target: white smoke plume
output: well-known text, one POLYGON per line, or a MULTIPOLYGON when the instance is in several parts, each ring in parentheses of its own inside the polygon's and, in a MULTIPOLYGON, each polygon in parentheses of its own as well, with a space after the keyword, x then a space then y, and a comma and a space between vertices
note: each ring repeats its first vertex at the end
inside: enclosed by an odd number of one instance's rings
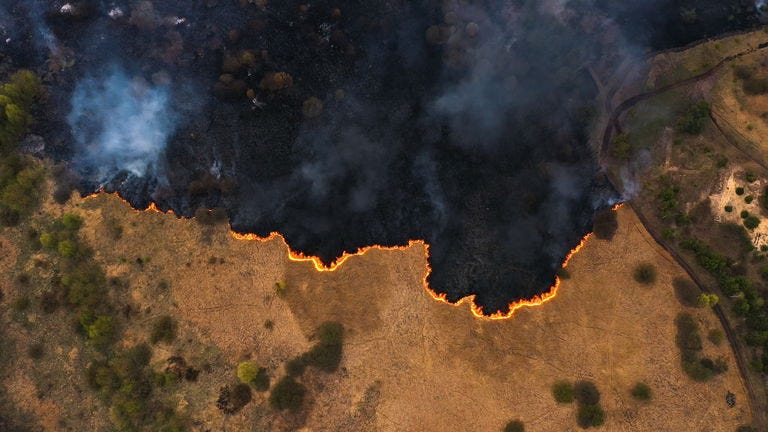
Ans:
POLYGON ((176 115, 170 106, 169 85, 154 86, 141 79, 131 77, 119 67, 113 67, 108 74, 99 78, 91 77, 78 82, 71 101, 71 111, 67 119, 76 142, 76 160, 96 174, 98 181, 105 182, 121 171, 140 177, 153 173, 164 151, 166 143, 176 128, 176 115))

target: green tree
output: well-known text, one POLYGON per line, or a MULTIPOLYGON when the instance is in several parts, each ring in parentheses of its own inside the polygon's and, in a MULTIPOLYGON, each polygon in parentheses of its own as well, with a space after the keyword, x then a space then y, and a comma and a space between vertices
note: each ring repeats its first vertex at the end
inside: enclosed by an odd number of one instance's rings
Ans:
POLYGON ((244 361, 239 363, 237 367, 237 375, 240 381, 247 384, 252 382, 256 377, 260 368, 253 362, 249 361, 244 361))
POLYGON ((753 230, 757 228, 760 224, 760 219, 757 217, 753 215, 749 215, 744 219, 743 223, 745 227, 751 230, 753 230))
POLYGON ((715 294, 710 294, 704 293, 698 296, 698 304, 700 307, 709 308, 713 307, 719 303, 719 297, 715 294))

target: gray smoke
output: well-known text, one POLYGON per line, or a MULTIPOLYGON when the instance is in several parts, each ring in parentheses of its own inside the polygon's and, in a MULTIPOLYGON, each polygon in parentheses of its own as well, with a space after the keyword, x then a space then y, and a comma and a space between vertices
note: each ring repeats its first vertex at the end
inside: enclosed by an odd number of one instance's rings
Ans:
POLYGON ((104 76, 84 78, 77 84, 71 100, 71 111, 67 119, 76 142, 76 160, 92 171, 98 181, 105 182, 122 170, 139 177, 154 173, 169 138, 175 132, 177 115, 169 103, 169 91, 170 83, 162 85, 151 84, 140 78, 132 77, 120 67, 114 66, 104 76))

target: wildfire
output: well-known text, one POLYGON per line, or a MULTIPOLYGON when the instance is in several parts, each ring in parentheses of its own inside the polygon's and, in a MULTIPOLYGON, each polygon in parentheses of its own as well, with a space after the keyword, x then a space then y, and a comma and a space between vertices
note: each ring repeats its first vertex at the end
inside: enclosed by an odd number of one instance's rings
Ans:
MULTIPOLYGON (((429 264, 429 245, 423 240, 410 240, 406 245, 398 246, 388 246, 374 245, 361 248, 352 253, 345 253, 335 261, 327 266, 317 256, 308 256, 292 250, 281 233, 273 232, 264 238, 250 233, 238 233, 229 226, 229 230, 234 239, 238 240, 267 242, 277 239, 281 240, 288 251, 289 261, 302 262, 310 261, 318 272, 333 272, 349 259, 356 256, 361 256, 371 250, 391 251, 396 250, 405 250, 416 245, 424 246, 426 270, 421 284, 434 300, 456 307, 468 302, 470 311, 476 318, 494 320, 510 319, 518 309, 539 306, 555 298, 561 284, 559 276, 555 276, 555 283, 550 287, 549 291, 525 300, 518 300, 509 304, 509 310, 505 313, 498 311, 490 315, 484 314, 482 307, 475 304, 475 294, 464 297, 453 303, 448 300, 446 293, 438 293, 431 289, 428 283, 428 278, 432 270, 429 264)), ((567 254, 560 268, 565 269, 574 255, 583 248, 593 234, 589 233, 567 254)), ((172 210, 161 211, 152 201, 147 209, 141 211, 175 215, 172 210)), ((84 197, 87 199, 94 198, 103 193, 113 195, 130 206, 130 204, 116 192, 112 193, 99 191, 84 197)), ((614 211, 618 210, 624 203, 619 203, 612 207, 614 211)))

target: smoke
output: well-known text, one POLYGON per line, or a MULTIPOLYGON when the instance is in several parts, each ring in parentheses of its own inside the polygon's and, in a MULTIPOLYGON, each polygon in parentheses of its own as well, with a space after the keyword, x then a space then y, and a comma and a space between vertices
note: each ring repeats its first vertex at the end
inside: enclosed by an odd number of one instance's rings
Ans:
POLYGON ((129 76, 125 70, 113 65, 104 76, 86 78, 78 82, 71 99, 71 112, 66 118, 76 142, 76 159, 84 169, 95 173, 95 178, 100 182, 106 182, 122 170, 139 177, 154 173, 169 138, 175 131, 177 120, 176 112, 169 103, 170 97, 169 93, 170 83, 159 85, 151 84, 140 78, 129 76))
MULTIPOLYGON (((431 286, 453 301, 472 293, 487 312, 506 309, 510 300, 533 297, 549 287, 564 256, 590 228, 594 209, 615 203, 617 196, 599 180, 599 166, 589 137, 596 110, 597 80, 607 80, 626 57, 640 53, 647 34, 626 30, 628 25, 648 26, 649 20, 677 41, 689 36, 662 18, 679 15, 680 1, 610 2, 606 0, 424 1, 416 2, 320 0, 298 7, 296 2, 203 2, 114 0, 77 14, 79 2, 72 2, 72 12, 62 12, 60 1, 46 23, 40 9, 29 17, 41 41, 55 33, 78 60, 56 77, 52 100, 69 101, 71 137, 60 127, 48 127, 50 142, 71 141, 72 158, 82 177, 118 190, 135 204, 145 206, 149 197, 183 215, 202 207, 226 207, 234 229, 264 235, 278 230, 292 247, 330 263, 343 253, 373 244, 404 244, 412 238, 430 243, 431 286), (140 78, 163 69, 172 80, 140 78), (268 78, 278 75, 287 78, 273 86, 268 78), (195 80, 194 91, 185 91, 190 79, 195 80), (114 63, 131 67, 104 67, 114 63)), ((704 22, 715 22, 719 2, 707 0, 714 6, 700 9, 704 22)))

